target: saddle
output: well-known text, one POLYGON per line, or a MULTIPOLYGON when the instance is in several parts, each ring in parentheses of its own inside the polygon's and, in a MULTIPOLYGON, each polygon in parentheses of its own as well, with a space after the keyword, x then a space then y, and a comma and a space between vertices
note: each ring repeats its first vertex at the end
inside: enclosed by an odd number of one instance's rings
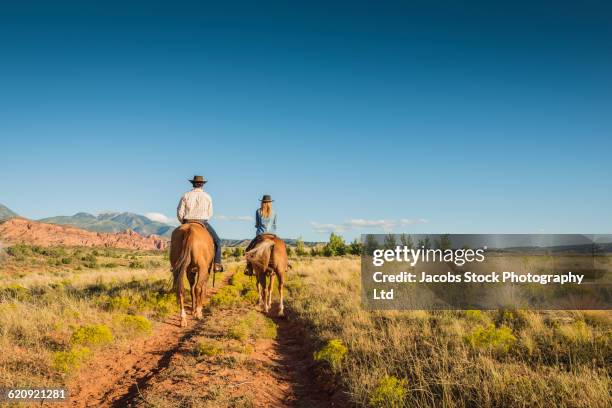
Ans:
POLYGON ((189 219, 188 220, 184 220, 183 223, 184 224, 190 223, 197 224, 201 225, 202 227, 207 228, 201 220, 189 219))

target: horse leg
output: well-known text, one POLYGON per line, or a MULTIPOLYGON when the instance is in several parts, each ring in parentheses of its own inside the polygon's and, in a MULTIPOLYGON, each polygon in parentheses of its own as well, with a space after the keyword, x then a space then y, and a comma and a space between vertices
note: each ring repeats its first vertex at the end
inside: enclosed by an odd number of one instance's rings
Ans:
POLYGON ((196 306, 196 295, 195 291, 196 281, 196 274, 195 269, 193 269, 189 271, 188 270, 187 275, 190 286, 191 299, 192 307, 191 311, 193 315, 194 314, 196 306))
MULTIPOLYGON (((199 274, 198 280, 196 284, 196 302, 195 315, 196 319, 201 319, 203 316, 203 306, 205 298, 206 286, 209 276, 209 272, 205 272, 199 274)), ((212 263, 207 270, 210 271, 212 267, 212 263)), ((205 270, 203 267, 201 270, 205 270)))
POLYGON ((258 301, 259 306, 264 307, 264 300, 265 280, 265 274, 259 271, 257 271, 257 276, 256 274, 257 282, 257 287, 259 298, 259 303, 258 301))
POLYGON ((184 306, 184 293, 177 285, 177 297, 180 309, 180 317, 181 319, 180 326, 183 327, 187 326, 187 322, 186 317, 187 317, 184 306))
POLYGON ((272 302, 273 287, 274 279, 274 275, 273 273, 270 277, 269 284, 268 282, 267 299, 267 305, 268 309, 271 308, 272 302))
POLYGON ((283 292, 284 282, 284 274, 279 272, 278 277, 278 288, 280 296, 279 311, 277 315, 281 317, 284 316, 283 292))

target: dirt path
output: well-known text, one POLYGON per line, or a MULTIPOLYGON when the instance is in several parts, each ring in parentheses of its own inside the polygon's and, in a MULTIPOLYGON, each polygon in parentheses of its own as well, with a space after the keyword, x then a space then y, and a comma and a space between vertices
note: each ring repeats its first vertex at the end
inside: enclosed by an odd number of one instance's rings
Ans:
MULTIPOLYGON (((178 316, 173 316, 161 324, 149 338, 135 341, 128 351, 109 350, 96 355, 68 387, 72 397, 66 407, 124 407, 128 406, 155 407, 326 407, 344 406, 333 384, 326 382, 312 362, 312 350, 308 342, 308 333, 290 317, 268 319, 261 313, 242 305, 226 309, 214 309, 206 313, 203 320, 198 322, 190 318, 187 327, 181 329, 178 316), (246 317, 257 319, 250 329, 255 330, 266 323, 276 327, 276 335, 270 337, 252 336, 236 340, 227 334, 246 317), (214 352, 194 353, 201 344, 214 344, 219 350, 214 352)), ((208 297, 227 284, 229 275, 215 289, 209 288, 208 297)), ((274 307, 270 316, 276 316, 277 312, 274 307)))
MULTIPOLYGON (((139 395, 139 390, 152 378, 164 370, 173 355, 180 349, 180 345, 197 330, 197 323, 191 316, 189 309, 188 327, 180 328, 180 319, 177 314, 165 320, 149 338, 134 341, 129 350, 125 352, 110 350, 99 353, 82 369, 80 375, 71 382, 68 387, 71 397, 67 407, 88 407, 111 406, 124 407, 128 401, 139 395)), ((216 288, 207 288, 207 294, 208 299, 229 281, 231 275, 228 274, 216 288)))
POLYGON ((172 355, 165 372, 151 379, 141 390, 141 394, 131 401, 124 401, 128 406, 195 407, 329 407, 344 406, 339 397, 333 393, 334 387, 326 387, 324 382, 317 378, 318 372, 312 362, 312 351, 307 343, 307 333, 297 324, 286 318, 272 318, 277 327, 276 339, 252 338, 245 342, 227 340, 227 333, 232 326, 248 315, 251 309, 242 307, 214 312, 204 321, 196 335, 182 343, 180 350, 172 355), (208 356, 194 356, 193 350, 200 344, 212 344, 220 348, 219 354, 208 356))

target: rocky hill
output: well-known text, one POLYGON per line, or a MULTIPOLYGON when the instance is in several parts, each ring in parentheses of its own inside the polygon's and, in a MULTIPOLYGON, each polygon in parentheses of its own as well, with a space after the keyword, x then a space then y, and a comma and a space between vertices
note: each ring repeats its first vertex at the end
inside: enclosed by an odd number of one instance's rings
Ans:
POLYGON ((70 216, 58 216, 41 219, 38 221, 46 223, 65 225, 70 225, 90 231, 99 232, 121 232, 130 229, 144 236, 155 235, 169 237, 174 227, 170 225, 154 221, 142 215, 128 212, 113 212, 103 213, 96 216, 85 212, 80 212, 70 216))
POLYGON ((20 243, 43 246, 72 246, 105 247, 145 250, 165 250, 168 246, 168 239, 153 235, 145 237, 131 230, 115 233, 108 233, 87 231, 76 227, 51 224, 29 220, 22 218, 13 218, 0 223, 0 241, 8 245, 20 243))
POLYGON ((0 205, 0 221, 16 217, 19 215, 17 214, 7 207, 1 204, 0 205))

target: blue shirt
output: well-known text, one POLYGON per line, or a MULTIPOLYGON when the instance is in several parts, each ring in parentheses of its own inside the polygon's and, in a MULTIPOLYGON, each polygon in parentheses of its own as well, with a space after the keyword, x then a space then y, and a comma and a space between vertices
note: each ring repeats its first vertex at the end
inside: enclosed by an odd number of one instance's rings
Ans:
POLYGON ((256 212, 256 225, 255 223, 256 231, 256 235, 260 235, 265 233, 276 234, 276 228, 277 216, 275 212, 271 210, 270 216, 266 218, 260 214, 260 208, 256 212))

